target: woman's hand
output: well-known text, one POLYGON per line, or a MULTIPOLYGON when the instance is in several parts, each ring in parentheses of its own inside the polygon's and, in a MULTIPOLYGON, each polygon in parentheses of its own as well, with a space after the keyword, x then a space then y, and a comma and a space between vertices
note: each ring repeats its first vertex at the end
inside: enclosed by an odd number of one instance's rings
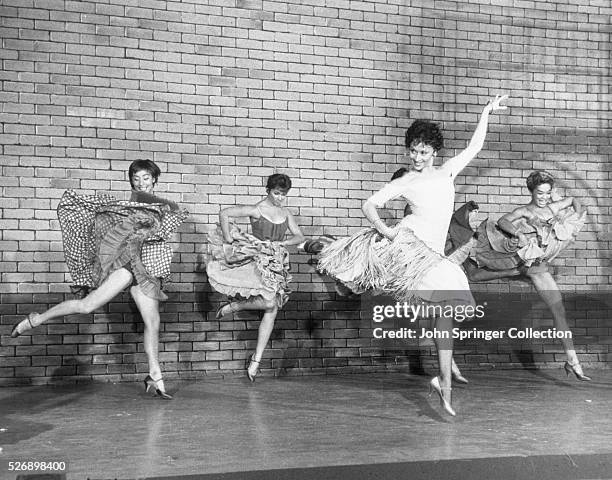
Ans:
POLYGON ((519 247, 523 247, 529 244, 529 240, 525 234, 521 232, 517 232, 516 237, 518 240, 518 245, 519 247))
POLYGON ((496 95, 496 96, 493 100, 489 101, 485 107, 484 106, 484 111, 489 112, 491 112, 499 110, 506 110, 508 107, 505 105, 501 105, 501 101, 502 102, 508 99, 508 95, 496 95))

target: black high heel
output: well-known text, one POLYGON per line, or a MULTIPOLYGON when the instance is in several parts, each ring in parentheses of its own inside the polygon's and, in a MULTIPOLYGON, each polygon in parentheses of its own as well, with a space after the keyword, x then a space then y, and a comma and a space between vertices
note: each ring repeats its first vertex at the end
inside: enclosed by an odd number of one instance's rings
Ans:
POLYGON ((15 325, 12 330, 10 334, 12 338, 16 338, 25 332, 34 328, 34 326, 31 319, 33 316, 38 315, 37 313, 30 313, 26 318, 15 325), (19 326, 26 321, 28 322, 29 326, 29 327, 22 331, 19 331, 19 326))
POLYGON ((254 354, 253 354, 247 359, 246 360, 245 364, 246 370, 246 374, 249 379, 251 382, 255 382, 255 379, 259 372, 260 361, 258 361, 254 360, 254 354), (251 366, 253 366, 253 370, 251 372, 251 366))
POLYGON ((151 388, 154 388, 156 396, 166 400, 170 400, 174 398, 156 385, 162 380, 161 376, 158 380, 154 380, 150 375, 146 375, 148 376, 144 379, 145 391, 147 394, 151 388))
POLYGON ((574 374, 578 380, 583 381, 592 381, 591 377, 584 375, 582 368, 579 362, 577 361, 573 364, 566 361, 564 365, 564 369, 568 378, 571 372, 574 374))

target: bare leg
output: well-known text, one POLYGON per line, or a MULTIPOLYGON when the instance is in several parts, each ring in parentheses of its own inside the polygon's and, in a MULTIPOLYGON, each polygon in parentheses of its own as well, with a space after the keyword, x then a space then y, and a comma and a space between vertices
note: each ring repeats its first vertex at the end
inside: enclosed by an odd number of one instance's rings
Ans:
MULTIPOLYGON (((462 373, 456 363, 454 359, 455 358, 452 358, 451 363, 451 368, 452 378, 460 383, 464 383, 465 384, 469 383, 468 379, 464 377, 462 373)), ((435 327, 437 319, 432 319, 433 326, 435 327)), ((425 346, 425 343, 421 344, 425 346)))
POLYGON ((478 267, 470 261, 466 261, 463 266, 467 276, 470 282, 483 282, 491 280, 512 277, 521 275, 519 268, 495 271, 478 267))
POLYGON ((258 334, 257 344, 254 358, 256 361, 260 361, 263 355, 263 353, 267 345, 273 329, 278 310, 276 302, 272 301, 267 304, 268 308, 264 310, 264 313, 259 327, 258 334))
POLYGON ((107 279, 95 290, 89 293, 85 298, 76 300, 68 300, 61 303, 40 314, 31 314, 27 319, 22 321, 15 327, 18 335, 30 329, 30 322, 32 328, 38 326, 51 319, 72 314, 88 314, 99 308, 107 303, 130 284, 132 280, 132 274, 124 268, 121 268, 111 273, 107 279))
POLYGON ((453 318, 439 317, 436 321, 436 334, 435 342, 437 351, 439 366, 439 375, 430 382, 431 387, 436 391, 440 397, 445 410, 451 415, 455 415, 451 401, 452 368, 453 342, 452 334, 453 318), (448 338, 436 338, 439 336, 448 338))
POLYGON ((217 314, 217 318, 221 318, 231 313, 246 310, 265 310, 269 309, 270 301, 265 300, 261 295, 256 297, 252 297, 248 299, 237 301, 233 301, 221 307, 217 314))
POLYGON ((153 380, 157 382, 157 388, 165 392, 158 356, 159 346, 159 327, 160 323, 159 306, 158 300, 145 295, 138 285, 131 287, 130 292, 142 317, 144 324, 144 348, 147 355, 149 367, 149 374, 153 380))
POLYGON ((273 329, 278 311, 278 307, 275 300, 267 300, 260 296, 244 300, 230 303, 222 308, 217 317, 221 317, 231 312, 235 312, 245 310, 262 310, 263 314, 259 328, 256 348, 255 352, 252 356, 247 369, 247 376, 252 382, 257 375, 259 366, 273 329))
MULTIPOLYGON (((529 275, 539 295, 548 307, 552 314, 555 328, 559 331, 570 332, 566 317, 566 312, 563 303, 561 293, 552 275, 548 272, 539 272, 541 273, 529 274, 529 275)), ((561 340, 564 349, 568 357, 569 363, 574 363, 578 361, 575 350, 572 338, 566 338, 561 340)))
POLYGON ((449 338, 435 338, 435 342, 439 361, 439 377, 441 386, 445 388, 451 388, 451 371, 453 348, 452 329, 453 319, 449 317, 440 317, 436 319, 436 327, 437 333, 441 336, 447 334, 449 338))

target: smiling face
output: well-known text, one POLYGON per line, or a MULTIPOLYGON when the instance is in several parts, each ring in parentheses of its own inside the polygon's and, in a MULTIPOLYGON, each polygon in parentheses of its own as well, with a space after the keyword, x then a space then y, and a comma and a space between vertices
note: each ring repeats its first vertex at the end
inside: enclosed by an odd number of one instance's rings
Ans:
POLYGON ((138 191, 142 191, 147 193, 151 193, 155 185, 156 181, 153 175, 147 170, 138 170, 133 174, 131 178, 131 182, 133 190, 138 191))
POLYGON ((435 149, 430 145, 415 140, 415 141, 410 144, 408 151, 408 156, 412 164, 413 170, 420 172, 421 171, 432 166, 437 153, 435 149))
POLYGON ((277 207, 281 207, 285 201, 287 196, 288 190, 284 190, 279 188, 273 188, 268 190, 268 195, 267 197, 269 202, 273 205, 277 207))
POLYGON ((542 183, 534 188, 532 192, 532 204, 540 208, 546 207, 551 201, 552 186, 548 183, 542 183))

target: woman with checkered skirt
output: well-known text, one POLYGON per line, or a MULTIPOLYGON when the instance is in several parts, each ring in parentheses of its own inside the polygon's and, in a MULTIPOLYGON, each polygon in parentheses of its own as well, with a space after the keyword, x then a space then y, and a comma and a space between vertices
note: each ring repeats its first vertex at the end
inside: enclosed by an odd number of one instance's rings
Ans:
POLYGON ((74 314, 90 313, 108 303, 119 293, 129 286, 131 295, 144 321, 144 345, 149 365, 149 374, 144 380, 146 392, 152 390, 159 398, 172 399, 165 389, 158 358, 159 328, 159 301, 168 299, 162 290, 163 282, 170 276, 171 247, 166 243, 188 215, 187 211, 181 209, 173 202, 162 199, 152 194, 161 172, 158 166, 150 160, 137 160, 130 165, 128 174, 132 188, 130 201, 119 201, 108 195, 79 195, 71 190, 66 191, 58 206, 58 215, 62 231, 66 261, 74 284, 71 289, 82 298, 63 302, 42 313, 31 313, 13 328, 11 336, 16 337, 54 318, 74 314))

